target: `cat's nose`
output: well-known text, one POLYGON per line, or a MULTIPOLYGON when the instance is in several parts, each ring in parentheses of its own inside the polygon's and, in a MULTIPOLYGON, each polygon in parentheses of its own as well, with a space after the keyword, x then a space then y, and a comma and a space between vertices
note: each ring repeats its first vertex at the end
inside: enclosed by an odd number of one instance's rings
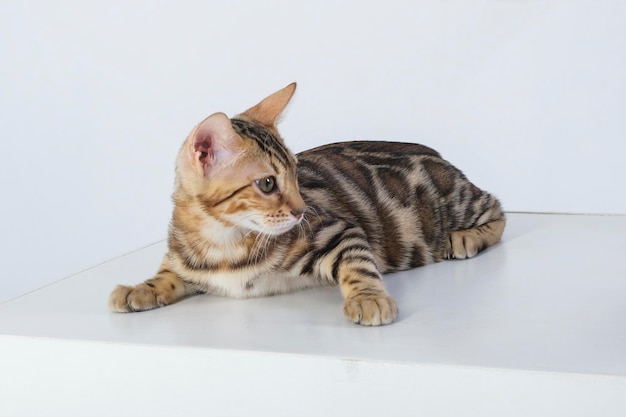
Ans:
POLYGON ((298 219, 302 218, 302 217, 304 213, 304 209, 297 208, 293 208, 292 210, 291 208, 291 214, 298 219))

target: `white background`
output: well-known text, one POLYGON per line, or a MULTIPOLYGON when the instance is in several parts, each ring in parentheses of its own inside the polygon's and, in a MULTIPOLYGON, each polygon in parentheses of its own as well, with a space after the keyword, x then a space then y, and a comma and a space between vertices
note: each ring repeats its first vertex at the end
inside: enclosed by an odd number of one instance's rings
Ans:
POLYGON ((0 186, 2 201, 0 205, 2 269, 0 300, 5 300, 166 236, 175 156, 181 142, 196 122, 214 111, 239 112, 292 81, 299 81, 299 89, 282 125, 282 133, 294 151, 338 140, 369 139, 416 141, 434 147, 464 171, 472 181, 498 195, 507 210, 565 212, 626 213, 624 146, 626 121, 626 3, 619 1, 323 1, 163 1, 93 2, 74 1, 36 2, 0 0, 0 186))

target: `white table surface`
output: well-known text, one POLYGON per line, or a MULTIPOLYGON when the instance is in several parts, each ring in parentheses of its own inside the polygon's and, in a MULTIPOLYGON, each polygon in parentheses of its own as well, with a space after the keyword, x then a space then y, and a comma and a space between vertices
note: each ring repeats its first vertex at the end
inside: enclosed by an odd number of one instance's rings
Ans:
POLYGON ((506 370, 617 377, 623 389, 626 372, 626 216, 599 216, 524 214, 511 213, 502 242, 473 259, 444 262, 386 276, 386 286, 400 307, 399 320, 391 325, 374 328, 360 327, 349 322, 342 316, 342 298, 337 288, 323 288, 259 299, 238 300, 205 295, 188 298, 176 304, 147 312, 124 314, 110 313, 106 306, 109 293, 116 284, 134 284, 148 278, 158 267, 166 245, 162 242, 141 249, 0 305, 0 337, 24 337, 30 340, 49 340, 103 342, 112 344, 236 352, 262 352, 348 360, 506 370))

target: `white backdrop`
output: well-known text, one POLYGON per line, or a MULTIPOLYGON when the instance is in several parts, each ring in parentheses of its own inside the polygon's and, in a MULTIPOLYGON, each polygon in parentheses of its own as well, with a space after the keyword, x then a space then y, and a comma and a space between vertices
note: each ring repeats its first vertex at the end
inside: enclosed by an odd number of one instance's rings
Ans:
POLYGON ((18 1, 0 0, 0 156, 2 277, 0 283, 0 301, 12 297, 166 236, 175 153, 192 126, 207 114, 221 110, 233 115, 294 80, 300 85, 281 129, 294 152, 332 141, 358 139, 406 140, 431 145, 462 169, 478 185, 500 196, 507 211, 626 213, 624 146, 626 115, 626 3, 622 1, 524 1, 520 0, 446 1, 252 1, 18 1))

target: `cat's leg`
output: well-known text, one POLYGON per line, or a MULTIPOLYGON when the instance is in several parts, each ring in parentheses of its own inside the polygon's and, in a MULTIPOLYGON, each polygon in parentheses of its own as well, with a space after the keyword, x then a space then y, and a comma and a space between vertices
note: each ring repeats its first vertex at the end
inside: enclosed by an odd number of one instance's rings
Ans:
POLYGON ((454 231, 450 233, 446 242, 446 247, 444 255, 444 259, 463 259, 470 258, 488 247, 493 245, 499 241, 504 230, 506 221, 503 215, 500 219, 493 220, 476 227, 463 230, 454 231))
POLYGON ((367 241, 365 233, 360 228, 347 228, 330 240, 314 257, 317 261, 318 273, 326 279, 339 286, 344 299, 344 314, 350 320, 361 325, 376 326, 390 323, 396 319, 398 314, 398 308, 396 303, 386 291, 372 251, 367 241))
POLYGON ((117 286, 110 295, 108 303, 110 309, 115 312, 134 312, 147 310, 165 306, 175 302, 184 297, 197 292, 187 283, 179 278, 171 269, 169 263, 168 256, 166 255, 156 275, 142 283, 135 286, 117 286))

